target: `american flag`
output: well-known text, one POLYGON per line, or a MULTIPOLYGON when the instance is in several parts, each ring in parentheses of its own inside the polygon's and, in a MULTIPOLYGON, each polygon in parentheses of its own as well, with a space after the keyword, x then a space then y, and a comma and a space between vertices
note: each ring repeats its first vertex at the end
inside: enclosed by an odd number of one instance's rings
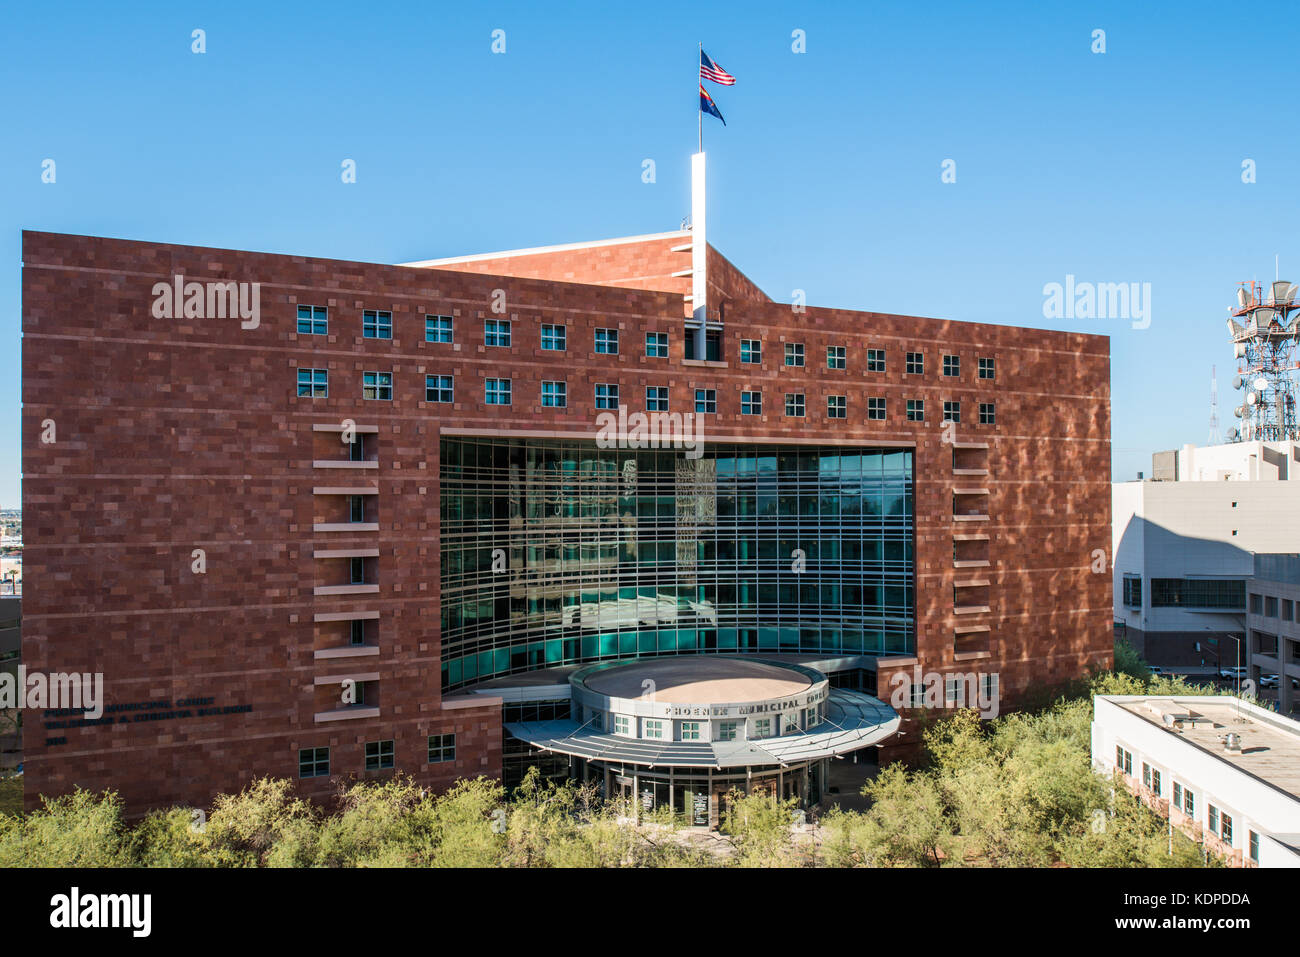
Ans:
POLYGON ((735 78, 710 59, 706 53, 701 50, 700 77, 720 84, 729 86, 735 84, 735 78))

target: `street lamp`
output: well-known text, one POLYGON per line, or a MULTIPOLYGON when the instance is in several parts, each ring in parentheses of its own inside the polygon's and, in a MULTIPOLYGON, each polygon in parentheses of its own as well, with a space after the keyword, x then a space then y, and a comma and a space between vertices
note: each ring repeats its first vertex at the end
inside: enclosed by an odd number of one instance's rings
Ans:
MULTIPOLYGON (((1236 683, 1236 709, 1238 720, 1242 720, 1240 707, 1241 701, 1241 637, 1229 634, 1221 636, 1235 641, 1237 654, 1234 675, 1236 683)), ((1207 641, 1213 642, 1216 648, 1216 659, 1219 663, 1221 671, 1221 656, 1218 652, 1218 638, 1207 638, 1207 641)), ((1209 631, 1209 625, 1204 628, 1209 631)))

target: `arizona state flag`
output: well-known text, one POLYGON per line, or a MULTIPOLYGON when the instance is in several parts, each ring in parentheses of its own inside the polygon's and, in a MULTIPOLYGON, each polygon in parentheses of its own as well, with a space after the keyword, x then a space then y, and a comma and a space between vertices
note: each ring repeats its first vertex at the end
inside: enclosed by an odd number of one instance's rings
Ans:
POLYGON ((716 104, 701 83, 699 88, 700 98, 700 111, 708 113, 716 117, 726 125, 725 120, 722 115, 716 104))

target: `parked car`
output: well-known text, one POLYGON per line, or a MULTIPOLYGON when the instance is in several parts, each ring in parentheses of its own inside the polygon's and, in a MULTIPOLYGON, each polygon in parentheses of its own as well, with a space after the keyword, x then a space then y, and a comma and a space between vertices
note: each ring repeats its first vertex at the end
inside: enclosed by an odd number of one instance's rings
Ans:
POLYGON ((1277 674, 1261 674, 1258 684, 1260 688, 1278 688, 1279 678, 1277 674))
POLYGON ((1154 675, 1163 675, 1166 673, 1163 668, 1159 666, 1149 665, 1148 667, 1151 674, 1154 675))
POLYGON ((1231 666, 1220 668, 1218 674, 1221 679, 1234 681, 1239 678, 1245 680, 1248 676, 1247 670, 1245 666, 1231 666))

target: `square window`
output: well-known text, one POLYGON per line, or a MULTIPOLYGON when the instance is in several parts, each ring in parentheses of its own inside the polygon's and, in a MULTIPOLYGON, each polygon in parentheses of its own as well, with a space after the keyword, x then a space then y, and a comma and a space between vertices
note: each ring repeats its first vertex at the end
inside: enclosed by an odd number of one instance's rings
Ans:
POLYGON ((426 315, 426 326, 425 330, 426 342, 449 343, 453 342, 452 316, 440 316, 426 315))
POLYGON ((804 345, 801 343, 785 343, 785 355, 784 362, 785 366, 801 367, 804 366, 804 345))
POLYGON ((886 371, 885 349, 867 349, 867 370, 870 372, 877 372, 882 373, 886 371))
POLYGON ((911 708, 925 708, 925 685, 923 681, 914 681, 910 683, 911 695, 911 708))
POLYGON ((392 316, 390 311, 368 310, 363 310, 363 338, 386 339, 392 339, 392 316))
POLYGON ((511 320, 485 320, 485 345, 495 347, 510 347, 512 340, 511 320))
POLYGON ((828 369, 837 370, 842 370, 846 368, 846 351, 844 346, 827 346, 827 365, 828 369))
POLYGON ((766 738, 771 736, 771 718, 759 718, 754 720, 754 732, 753 737, 756 739, 766 738))
POLYGON ((369 400, 378 400, 391 401, 393 396, 393 377, 391 372, 363 372, 363 398, 369 400))
POLYGON ((842 395, 831 395, 827 397, 827 415, 831 418, 846 418, 847 414, 847 397, 842 395))
POLYGON ((646 335, 646 356, 652 358, 668 358, 668 334, 661 332, 648 332, 646 335))
POLYGON ((394 741, 390 740, 365 743, 365 770, 371 770, 390 769, 394 767, 394 741))
POLYGON ((753 391, 755 392, 742 392, 741 401, 741 411, 743 415, 762 415, 762 396, 761 392, 753 391))
POLYGON ((454 403, 454 377, 449 375, 426 375, 426 401, 438 403, 454 403))
POLYGON ((328 397, 328 371, 324 369, 300 369, 296 370, 297 382, 297 397, 328 397))
POLYGON ((326 335, 328 331, 327 311, 326 307, 303 305, 298 305, 297 310, 297 334, 326 335))
POLYGON ((512 379, 488 378, 485 381, 485 402, 489 405, 512 405, 512 379))
POLYGON ((543 324, 541 328, 541 349, 549 351, 566 351, 567 328, 563 325, 543 324))
POLYGON ((737 739, 739 721, 720 721, 717 727, 717 739, 720 741, 733 741, 737 739))
POLYGON ((441 763, 454 761, 456 756, 455 733, 450 734, 432 735, 428 737, 428 763, 441 763))
POLYGON ((618 384, 596 383, 595 390, 596 409, 618 409, 619 403, 619 388, 618 384))
POLYGON ((943 421, 959 423, 961 420, 961 405, 960 401, 945 401, 943 404, 943 421))
POLYGON ((1142 577, 1125 575, 1122 581, 1122 602, 1127 607, 1142 608, 1142 577))
POLYGON ((982 425, 995 425, 995 412, 994 403, 982 403, 979 404, 979 423, 982 425))
POLYGON ((761 340, 742 339, 740 343, 740 362, 746 364, 761 364, 761 340))
POLYGON ((614 329, 597 329, 595 332, 595 350, 597 354, 617 354, 619 350, 618 345, 619 332, 614 329))
POLYGON ((882 397, 868 397, 867 404, 868 419, 873 420, 884 420, 886 417, 886 410, 885 399, 882 397))
POLYGON ((327 776, 330 774, 330 750, 327 746, 319 748, 308 748, 299 750, 299 778, 307 778, 327 776))
POLYGON ((906 416, 908 421, 924 421, 924 400, 908 399, 906 402, 906 416))
POLYGON ((630 731, 630 723, 629 716, 617 714, 613 716, 613 733, 617 735, 628 736, 630 731))
POLYGON ((682 721, 680 726, 681 728, 681 740, 686 741, 697 741, 701 739, 701 723, 697 721, 682 721))
POLYGON ((955 705, 959 699, 959 692, 963 692, 962 697, 964 697, 964 690, 961 685, 961 679, 950 676, 945 676, 945 704, 949 706, 955 705))
POLYGON ((668 387, 646 387, 646 405, 647 411, 654 411, 665 412, 669 411, 668 387))
POLYGON ((993 357, 980 357, 978 360, 978 378, 985 379, 991 380, 995 378, 995 363, 993 357))
POLYGON ((805 394, 801 393, 787 393, 785 396, 785 416, 800 417, 805 416, 805 394))
POLYGON ((712 389, 695 389, 695 409, 696 413, 708 414, 716 414, 717 409, 716 394, 716 390, 712 389))
POLYGON ((922 353, 916 352, 906 352, 906 373, 910 375, 920 375, 924 373, 924 357, 922 353))
POLYGON ((543 407, 551 407, 562 408, 567 407, 567 383, 563 381, 543 381, 541 391, 542 403, 543 407))
POLYGON ((659 719, 648 719, 643 719, 643 738, 660 739, 664 736, 664 721, 659 719))
POLYGON ((958 377, 960 374, 960 357, 956 355, 944 355, 942 360, 943 370, 943 375, 947 377, 958 377))

